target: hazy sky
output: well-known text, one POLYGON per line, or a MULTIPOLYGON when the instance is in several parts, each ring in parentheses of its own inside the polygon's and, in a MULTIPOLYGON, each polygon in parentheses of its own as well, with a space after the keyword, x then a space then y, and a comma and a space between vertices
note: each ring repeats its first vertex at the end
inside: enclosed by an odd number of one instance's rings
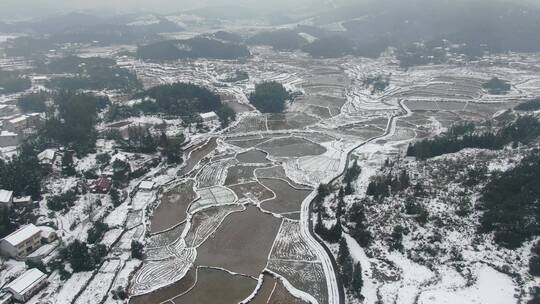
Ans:
POLYGON ((116 12, 120 13, 138 11, 172 12, 210 5, 237 5, 250 7, 255 6, 269 9, 291 5, 300 5, 316 1, 328 2, 333 0, 227 0, 0 0, 0 17, 5 18, 15 18, 29 16, 37 16, 61 12, 66 12, 76 10, 106 10, 112 13, 116 12))

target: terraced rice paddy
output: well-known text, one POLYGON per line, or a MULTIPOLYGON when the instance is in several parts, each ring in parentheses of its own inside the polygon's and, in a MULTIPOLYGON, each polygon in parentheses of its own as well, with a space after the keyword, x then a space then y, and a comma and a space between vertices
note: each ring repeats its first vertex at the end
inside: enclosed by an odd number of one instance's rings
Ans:
POLYGON ((261 183, 275 193, 276 197, 272 199, 263 202, 261 206, 263 209, 274 213, 287 213, 300 211, 302 202, 313 191, 311 190, 294 188, 285 181, 277 179, 258 179, 261 183))
POLYGON ((194 182, 190 180, 175 186, 164 193, 160 203, 152 215, 150 229, 152 233, 154 233, 172 228, 185 220, 187 215, 187 211, 190 203, 196 199, 196 194, 193 189, 194 182))
POLYGON ((325 148, 315 143, 302 138, 296 137, 286 137, 282 138, 275 138, 257 146, 259 148, 267 152, 271 155, 275 157, 298 157, 323 154, 326 150, 325 148))
POLYGON ((249 206, 245 211, 231 214, 227 216, 216 232, 205 242, 197 248, 198 254, 196 264, 201 265, 223 268, 233 272, 240 273, 256 277, 261 273, 267 262, 267 258, 270 252, 272 244, 276 236, 280 226, 281 220, 262 212, 256 207, 249 206))

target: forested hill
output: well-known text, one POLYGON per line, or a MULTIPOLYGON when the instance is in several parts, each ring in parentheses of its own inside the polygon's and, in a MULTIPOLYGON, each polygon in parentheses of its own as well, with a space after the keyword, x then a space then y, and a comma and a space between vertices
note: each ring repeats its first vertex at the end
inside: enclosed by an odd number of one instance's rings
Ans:
POLYGON ((159 60, 172 60, 192 58, 204 58, 230 60, 242 58, 250 56, 250 53, 246 46, 224 42, 213 39, 201 37, 196 37, 185 40, 170 40, 158 42, 139 47, 137 51, 137 56, 142 59, 159 60))

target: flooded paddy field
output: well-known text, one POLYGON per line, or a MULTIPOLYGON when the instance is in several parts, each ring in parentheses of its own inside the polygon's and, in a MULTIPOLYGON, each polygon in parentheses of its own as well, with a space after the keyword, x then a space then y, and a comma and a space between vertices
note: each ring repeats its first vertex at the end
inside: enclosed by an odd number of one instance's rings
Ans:
POLYGON ((274 192, 277 197, 266 201, 261 204, 262 209, 275 213, 284 213, 300 211, 302 202, 313 191, 305 189, 295 189, 285 181, 277 179, 259 179, 260 183, 274 192))
POLYGON ((326 148, 320 145, 302 138, 297 137, 293 137, 279 138, 273 139, 264 143, 257 145, 258 148, 267 152, 271 155, 275 157, 299 157, 313 155, 318 155, 322 154, 326 152, 326 148))
POLYGON ((267 178, 282 179, 286 181, 294 187, 300 189, 311 189, 310 187, 295 182, 287 176, 284 168, 280 165, 281 166, 276 166, 265 168, 259 168, 255 170, 255 174, 257 178, 261 179, 262 178, 267 178))
POLYGON ((233 185, 227 187, 234 191, 237 196, 241 199, 246 198, 252 199, 256 201, 262 201, 268 199, 273 198, 274 194, 268 189, 262 185, 258 182, 252 182, 248 183, 233 185))
POLYGON ((212 235, 228 215, 245 210, 245 207, 240 205, 228 205, 224 206, 210 207, 195 213, 191 219, 191 226, 185 237, 185 242, 188 247, 199 247, 206 239, 212 235))
POLYGON ((234 145, 238 147, 243 148, 245 149, 254 147, 268 140, 268 138, 253 138, 255 139, 237 140, 227 140, 227 143, 234 145))
POLYGON ((299 105, 310 105, 327 108, 329 113, 332 117, 340 114, 341 109, 346 102, 346 99, 344 98, 330 96, 316 95, 305 95, 297 99, 294 106, 299 105))
POLYGON ((263 151, 255 149, 254 149, 238 154, 236 157, 237 160, 242 163, 270 163, 270 162, 267 158, 267 153, 263 151))
POLYGON ((185 165, 178 173, 179 176, 182 176, 192 171, 199 162, 205 157, 217 148, 217 138, 213 137, 205 144, 197 148, 190 152, 187 160, 185 165))
POLYGON ((302 113, 292 113, 282 113, 268 114, 267 120, 268 131, 288 130, 293 129, 302 129, 308 126, 315 124, 320 120, 312 116, 302 113))
POLYGON ((338 127, 337 130, 339 133, 350 136, 354 136, 365 140, 379 135, 383 134, 385 130, 380 127, 371 125, 367 125, 364 123, 357 123, 338 127))
POLYGON ((173 243, 178 240, 182 233, 186 225, 182 223, 171 229, 163 232, 154 234, 149 237, 146 242, 146 248, 152 248, 165 246, 173 243))
POLYGON ((280 280, 270 275, 265 273, 263 277, 263 283, 256 295, 249 303, 252 304, 308 304, 304 301, 291 295, 280 280))
POLYGON ((258 168, 258 166, 239 165, 235 165, 228 168, 227 172, 227 176, 225 180, 225 185, 231 185, 247 183, 255 181, 254 170, 258 168))
POLYGON ((256 277, 260 274, 267 264, 267 259, 281 223, 281 220, 271 215, 264 213, 254 206, 248 206, 245 211, 234 213, 226 217, 215 233, 209 238, 197 249, 198 253, 196 263, 202 265, 223 268, 233 272, 240 273, 256 277))
POLYGON ((184 294, 171 299, 171 302, 177 304, 213 304, 217 303, 228 304, 236 304, 247 298, 253 291, 257 284, 256 280, 246 276, 238 275, 234 275, 222 270, 203 267, 198 267, 197 272, 197 281, 194 287, 184 294))
POLYGON ((196 199, 196 194, 193 188, 194 182, 190 179, 189 181, 176 185, 164 193, 160 203, 153 213, 151 219, 150 232, 154 233, 172 228, 185 220, 187 215, 187 211, 190 204, 192 202, 196 199))

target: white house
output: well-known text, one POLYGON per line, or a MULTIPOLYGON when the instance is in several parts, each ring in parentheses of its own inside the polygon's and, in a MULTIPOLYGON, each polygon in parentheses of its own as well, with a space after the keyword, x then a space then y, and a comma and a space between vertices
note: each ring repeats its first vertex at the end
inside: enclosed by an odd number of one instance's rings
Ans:
POLYGON ((41 230, 34 225, 30 224, 20 228, 14 232, 4 238, 0 240, 0 253, 5 256, 18 259, 23 258, 41 246, 41 230))
POLYGON ((209 112, 205 113, 201 113, 200 116, 203 122, 207 123, 210 122, 215 122, 219 120, 219 118, 215 112, 209 112))
POLYGON ((12 302, 13 296, 13 295, 7 292, 1 292, 0 295, 0 304, 8 304, 12 302))
POLYGON ((144 181, 139 184, 139 189, 143 191, 152 191, 154 187, 155 183, 152 181, 144 181))
POLYGON ((13 203, 13 191, 12 191, 1 189, 0 192, 0 208, 11 208, 13 203))
POLYGON ((57 150, 53 149, 47 149, 38 154, 38 158, 41 165, 48 168, 52 168, 58 155, 57 150))
POLYGON ((47 284, 47 277, 44 273, 37 269, 33 268, 28 270, 16 279, 5 286, 5 290, 11 293, 16 300, 23 302, 27 301, 29 299, 47 284))

